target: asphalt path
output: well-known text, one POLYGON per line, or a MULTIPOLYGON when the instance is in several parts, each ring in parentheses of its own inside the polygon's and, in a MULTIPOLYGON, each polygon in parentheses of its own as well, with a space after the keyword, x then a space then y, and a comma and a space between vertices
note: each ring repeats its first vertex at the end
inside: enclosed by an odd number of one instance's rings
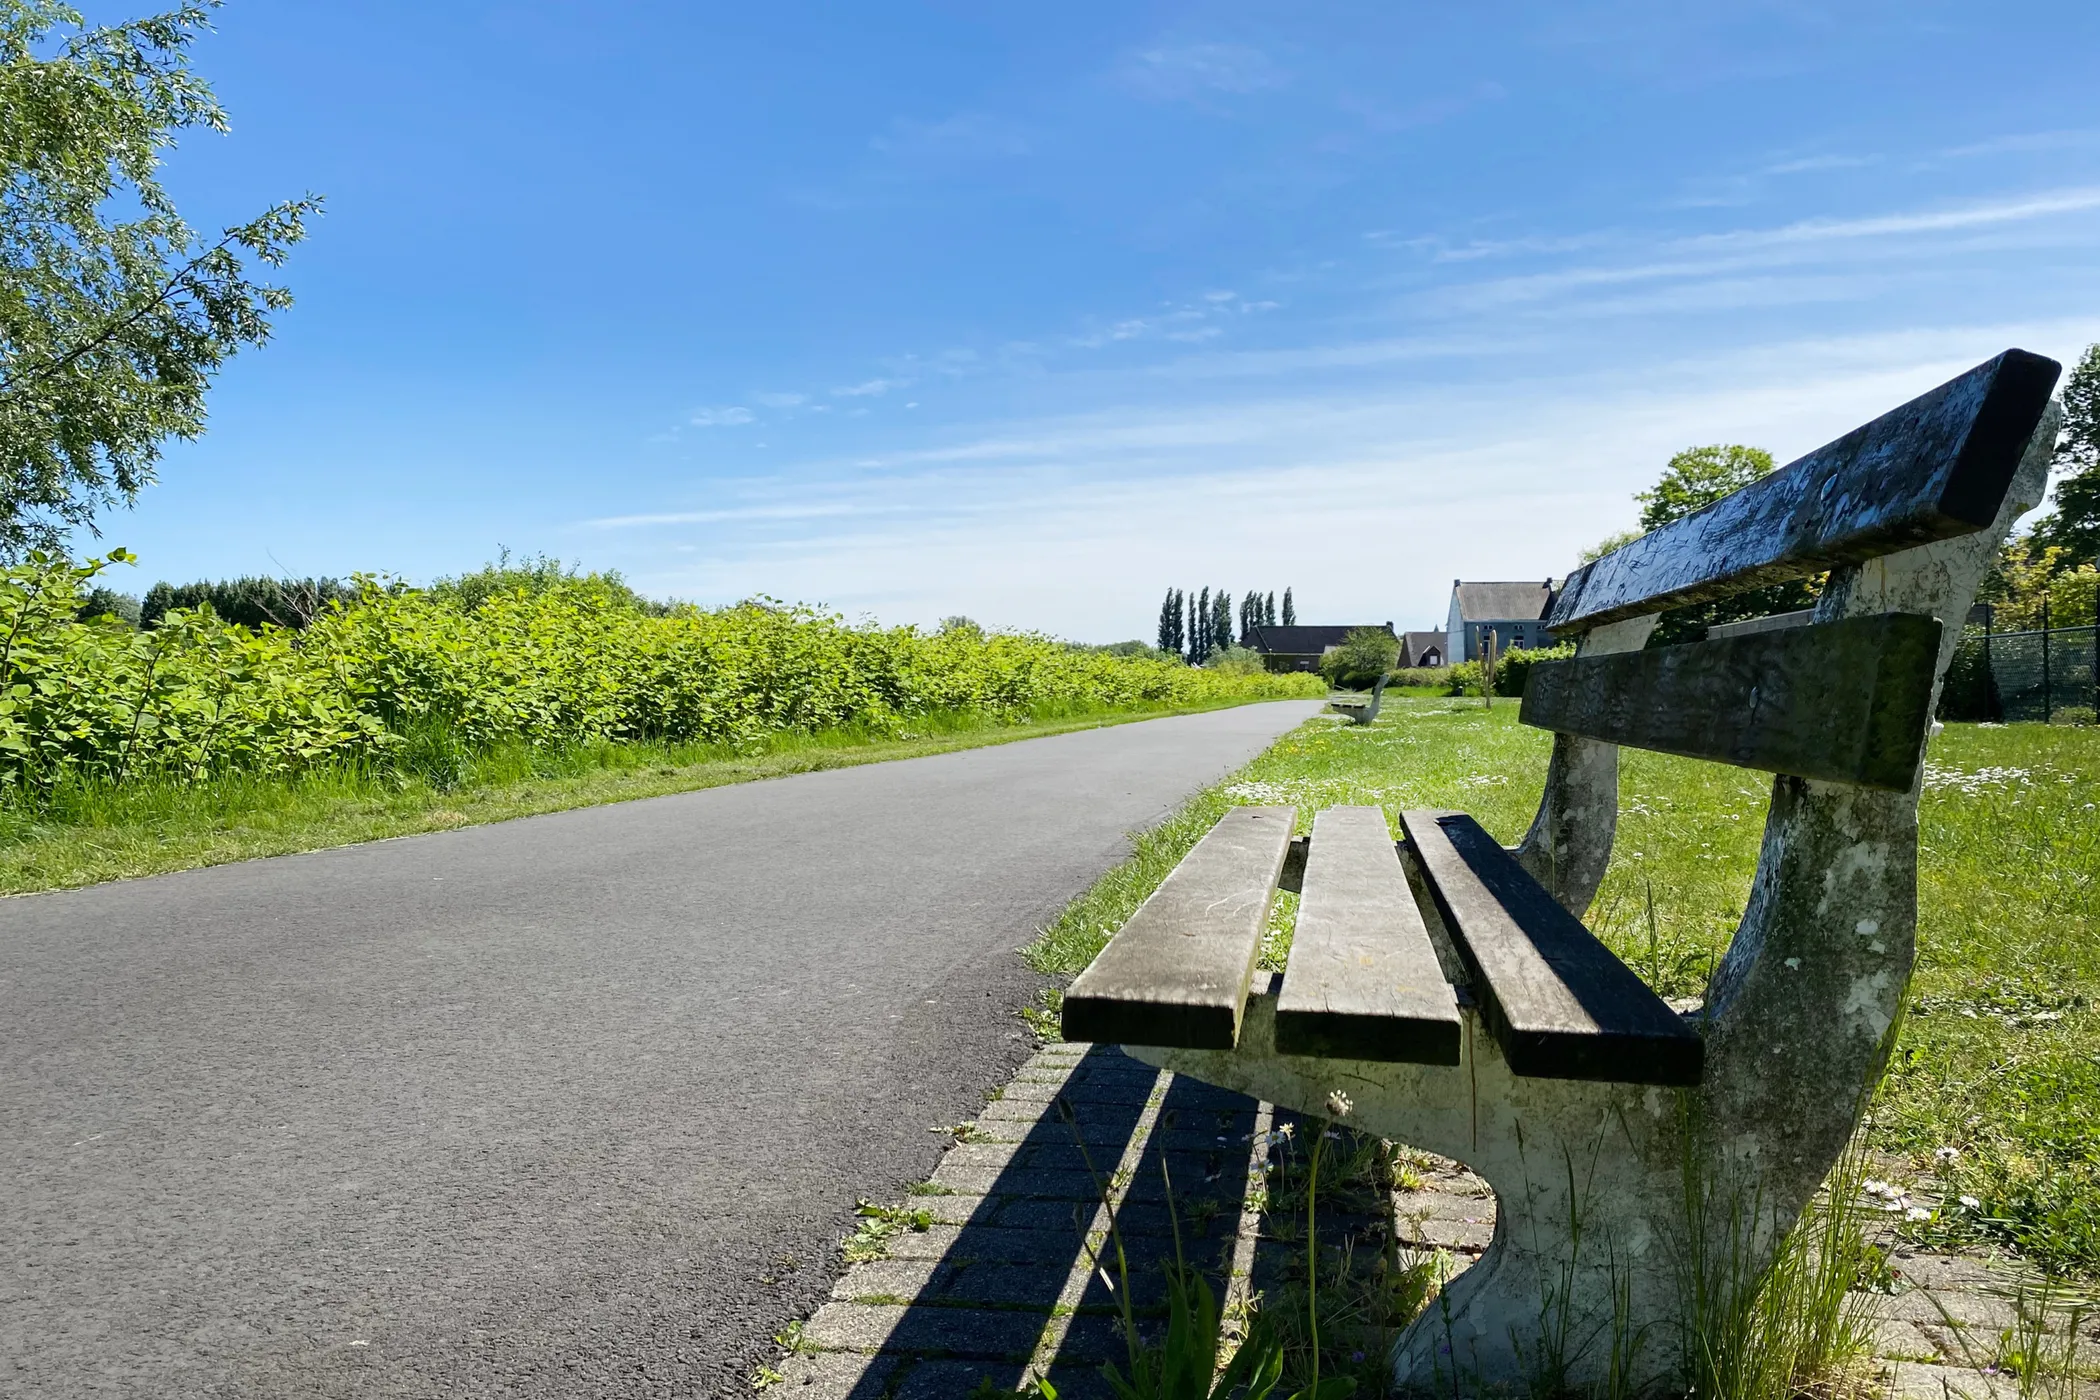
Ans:
POLYGON ((1186 795, 1245 761, 1317 707, 1300 702, 1243 707, 0 902, 0 1396, 741 1396, 774 1331, 822 1298, 856 1194, 890 1198, 933 1168, 943 1143, 930 1129, 969 1116, 1026 1053, 1015 1011, 1040 984, 1013 951, 1186 795))

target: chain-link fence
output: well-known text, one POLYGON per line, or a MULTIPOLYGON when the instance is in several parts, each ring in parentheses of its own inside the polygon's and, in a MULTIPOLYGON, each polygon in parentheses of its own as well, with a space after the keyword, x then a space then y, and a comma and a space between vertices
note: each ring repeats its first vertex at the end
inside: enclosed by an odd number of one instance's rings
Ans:
POLYGON ((2091 626, 2012 632, 1994 632, 1974 625, 1966 628, 1946 680, 1941 711, 1944 718, 1958 720, 2092 722, 2100 708, 2100 631, 2091 626))

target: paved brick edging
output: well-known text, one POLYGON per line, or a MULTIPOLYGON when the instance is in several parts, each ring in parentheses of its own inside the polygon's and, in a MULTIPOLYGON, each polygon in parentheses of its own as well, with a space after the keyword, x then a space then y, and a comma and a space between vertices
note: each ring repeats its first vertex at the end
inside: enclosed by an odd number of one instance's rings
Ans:
MULTIPOLYGON (((887 1257, 850 1266, 799 1335, 803 1351, 780 1362, 772 1393, 802 1400, 959 1400, 985 1388, 1011 1394, 1047 1375, 1063 1400, 1109 1400, 1100 1365, 1125 1360, 1119 1300, 1086 1251, 1104 1248, 1107 1219, 1097 1182, 1106 1179, 1118 1204, 1135 1308, 1156 1310, 1173 1245, 1160 1164, 1171 1174, 1185 1257, 1206 1271, 1227 1309, 1264 1281, 1282 1244, 1265 1229, 1259 1193, 1266 1171, 1273 1112, 1251 1099, 1154 1070, 1110 1047, 1057 1042, 1038 1050, 942 1160, 928 1188, 900 1204, 931 1217, 925 1230, 900 1229, 886 1239, 887 1257), (1072 1111, 1068 1122, 1054 1106, 1061 1097, 1072 1111)), ((1898 1249, 1891 1260, 1904 1290, 1871 1300, 1882 1379, 1897 1400, 1949 1400, 2017 1395, 2014 1381, 1963 1364, 1989 1351, 2013 1317, 1998 1277, 1981 1261, 1898 1249)), ((1340 1227, 1392 1232, 1402 1248, 1448 1251, 1455 1269, 1469 1265, 1493 1235, 1494 1200, 1485 1183, 1457 1164, 1427 1157, 1418 1189, 1391 1193, 1391 1214, 1381 1221, 1340 1221, 1340 1227)), ((2100 1384, 2080 1384, 2080 1398, 2100 1397, 2100 1384)))

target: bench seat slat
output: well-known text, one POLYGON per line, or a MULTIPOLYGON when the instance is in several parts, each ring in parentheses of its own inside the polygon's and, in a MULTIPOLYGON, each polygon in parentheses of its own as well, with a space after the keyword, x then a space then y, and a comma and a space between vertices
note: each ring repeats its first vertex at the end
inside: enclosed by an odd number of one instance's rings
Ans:
POLYGON ((1457 812, 1403 812, 1402 822, 1448 929, 1471 972, 1484 1023, 1496 1038, 1513 1072, 1522 1076, 1681 1086, 1697 1084, 1703 1065, 1703 1041, 1658 996, 1571 915, 1471 818, 1457 812))
POLYGON ((1276 1046, 1280 1053, 1380 1061, 1457 1065, 1460 1061, 1461 1024, 1455 997, 1443 971, 1379 807, 1330 808, 1317 814, 1292 946, 1276 1009, 1276 1046))
POLYGON ((1831 568, 1985 528, 1992 523, 2061 370, 2057 361, 2013 348, 1690 516, 1661 527, 1573 572, 1548 612, 1548 628, 1577 631, 1831 568))
POLYGON ((1269 910, 1297 814, 1292 807, 1239 807, 1229 812, 1190 852, 1066 991, 1062 1006, 1064 1035, 1071 1040, 1196 1049, 1234 1048, 1269 910))
POLYGON ((1926 729, 1942 625, 1934 618, 1908 614, 1887 614, 1727 637, 1697 643, 1539 664, 1530 673, 1519 717, 1528 725, 1613 743, 1781 773, 1907 792, 1915 777, 1926 729))

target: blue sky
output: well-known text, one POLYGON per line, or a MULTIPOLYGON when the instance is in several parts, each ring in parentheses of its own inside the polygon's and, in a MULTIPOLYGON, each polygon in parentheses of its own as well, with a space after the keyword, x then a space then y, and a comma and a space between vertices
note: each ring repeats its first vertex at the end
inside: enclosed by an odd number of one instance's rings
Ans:
POLYGON ((216 388, 208 435, 170 450, 159 483, 103 531, 144 557, 119 584, 245 573, 388 571, 419 580, 476 566, 502 545, 624 571, 644 591, 714 603, 760 593, 908 623, 952 613, 1095 641, 1147 635, 1166 586, 1296 589, 1306 621, 1439 621, 1452 577, 1556 576, 1635 513, 1630 499, 1682 445, 1744 440, 1790 458, 2011 344, 2067 359, 2100 334, 2100 7, 2089 4, 1091 4, 268 3, 232 0, 194 57, 233 114, 233 134, 186 140, 167 178, 195 223, 227 223, 311 188, 329 207, 284 274, 298 298, 269 347, 236 360, 216 388))

